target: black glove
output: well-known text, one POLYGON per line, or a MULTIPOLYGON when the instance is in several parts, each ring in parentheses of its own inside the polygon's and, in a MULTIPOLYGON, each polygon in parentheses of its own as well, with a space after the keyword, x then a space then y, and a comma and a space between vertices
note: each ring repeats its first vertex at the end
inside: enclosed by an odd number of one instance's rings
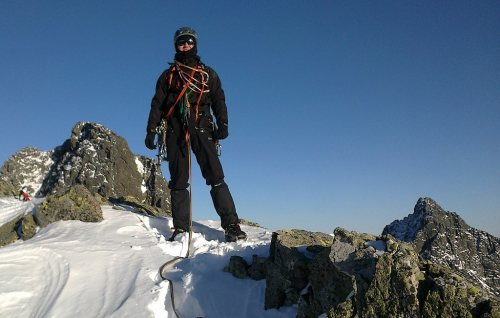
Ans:
POLYGON ((216 136, 217 140, 222 140, 228 137, 228 127, 227 123, 225 123, 221 125, 218 125, 217 130, 216 136))
POLYGON ((156 133, 154 132, 148 132, 146 137, 145 140, 145 144, 147 148, 152 150, 156 149, 155 140, 156 133))

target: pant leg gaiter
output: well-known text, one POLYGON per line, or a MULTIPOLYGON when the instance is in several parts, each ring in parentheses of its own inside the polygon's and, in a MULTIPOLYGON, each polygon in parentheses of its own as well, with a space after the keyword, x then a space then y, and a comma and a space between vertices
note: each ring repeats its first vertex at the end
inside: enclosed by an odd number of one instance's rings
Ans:
POLYGON ((220 217, 221 221, 221 225, 225 230, 231 224, 235 224, 239 222, 238 216, 237 214, 235 205, 227 184, 223 182, 223 183, 213 186, 210 192, 214 206, 216 211, 220 217))
POLYGON ((173 219, 174 228, 178 229, 182 229, 186 231, 190 230, 189 226, 190 224, 190 195, 188 189, 183 189, 181 190, 171 190, 170 194, 171 196, 171 207, 173 219))

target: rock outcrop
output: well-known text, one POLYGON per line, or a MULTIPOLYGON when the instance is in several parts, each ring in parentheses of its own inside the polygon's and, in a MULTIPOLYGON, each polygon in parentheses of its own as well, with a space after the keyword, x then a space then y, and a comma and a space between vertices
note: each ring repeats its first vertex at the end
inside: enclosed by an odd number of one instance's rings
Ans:
POLYGON ((474 283, 478 287, 483 288, 500 297, 500 239, 493 236, 483 231, 472 228, 456 213, 444 211, 435 201, 429 198, 420 198, 414 208, 414 213, 409 215, 402 220, 395 221, 385 227, 383 234, 390 234, 400 240, 411 243, 416 252, 424 259, 450 268, 474 283))
POLYGON ((261 280, 266 278, 266 271, 267 273, 266 264, 266 258, 260 257, 257 255, 252 255, 252 264, 249 265, 241 256, 233 255, 230 259, 229 265, 223 269, 224 271, 230 273, 234 276, 238 278, 243 279, 249 277, 254 280, 261 280))
POLYGON ((0 228, 0 247, 7 245, 14 242, 19 239, 29 239, 35 235, 37 226, 34 218, 32 214, 22 215, 11 221, 1 225, 0 228))
POLYGON ((30 196, 35 196, 41 187, 45 177, 54 163, 52 159, 53 151, 41 151, 36 148, 29 147, 25 147, 6 160, 0 169, 1 175, 1 180, 10 183, 16 191, 16 195, 19 194, 19 190, 23 187, 26 194, 30 196))
POLYGON ((43 201, 42 205, 36 208, 36 216, 39 223, 42 227, 44 227, 51 223, 62 220, 79 220, 85 222, 99 222, 103 220, 102 210, 100 204, 90 192, 88 189, 81 185, 77 185, 70 188, 64 193, 60 192, 50 195, 43 201))
POLYGON ((1 178, 0 179, 0 196, 16 196, 19 194, 19 190, 15 190, 17 189, 12 185, 12 183, 1 178))
POLYGON ((298 318, 315 318, 325 314, 329 317, 348 317, 352 318, 387 317, 500 317, 500 300, 486 290, 475 286, 452 270, 444 266, 420 259, 411 244, 398 240, 390 235, 376 236, 351 232, 338 228, 334 231, 335 237, 331 239, 325 234, 294 230, 290 231, 280 231, 273 233, 270 255, 267 261, 266 294, 265 305, 267 309, 298 305, 298 318))
POLYGON ((266 280, 265 303, 265 309, 276 308, 283 306, 291 306, 297 303, 301 292, 308 284, 308 277, 310 270, 307 265, 310 261, 311 255, 319 250, 323 249, 332 244, 333 240, 333 236, 322 233, 316 233, 300 230, 284 231, 278 231, 273 233, 270 249, 270 254, 266 264, 267 271, 266 280))
POLYGON ((70 138, 65 141, 62 145, 50 151, 40 151, 35 148, 24 148, 11 157, 2 165, 1 170, 2 175, 0 179, 12 185, 17 192, 23 186, 27 187, 26 191, 30 196, 36 193, 39 197, 66 192, 75 185, 83 185, 93 194, 98 194, 106 200, 124 197, 134 197, 140 202, 154 207, 160 216, 170 216, 170 196, 168 187, 161 171, 154 160, 143 156, 136 156, 131 152, 125 139, 100 124, 80 122, 73 127, 70 138))

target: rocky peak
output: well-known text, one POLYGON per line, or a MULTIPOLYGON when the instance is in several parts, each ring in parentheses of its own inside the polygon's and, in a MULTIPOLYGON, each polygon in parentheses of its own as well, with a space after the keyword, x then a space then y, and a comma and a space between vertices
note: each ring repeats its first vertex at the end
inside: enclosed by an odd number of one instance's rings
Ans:
POLYGON ((266 280, 265 309, 278 308, 282 306, 294 306, 298 308, 297 318, 331 317, 336 318, 412 317, 497 317, 500 313, 500 299, 492 295, 482 288, 477 288, 450 268, 422 260, 410 244, 396 239, 390 235, 377 236, 336 228, 333 236, 299 230, 273 232, 270 254, 266 262, 266 280))
POLYGON ((30 147, 25 147, 6 160, 0 169, 2 180, 11 184, 16 189, 18 193, 21 188, 25 187, 24 192, 31 196, 35 196, 42 184, 45 176, 54 162, 52 161, 53 150, 49 151, 41 151, 36 148, 30 147))
POLYGON ((444 211, 435 201, 429 198, 420 198, 414 208, 414 213, 409 215, 402 220, 396 220, 384 228, 383 234, 389 234, 400 240, 409 242, 424 260, 443 265, 457 271, 480 287, 484 288, 496 295, 500 296, 500 240, 486 232, 472 228, 456 213, 444 211))
POLYGON ((168 214, 170 210, 170 202, 169 189, 160 169, 156 165, 154 159, 135 155, 131 152, 125 139, 101 124, 85 122, 79 122, 72 128, 71 135, 63 144, 48 152, 39 151, 35 148, 25 148, 8 159, 1 168, 2 180, 12 183, 16 188, 28 185, 29 193, 33 195, 38 192, 38 196, 44 196, 66 192, 75 185, 82 185, 89 190, 91 194, 98 194, 105 198, 118 199, 122 197, 132 196, 141 202, 156 207, 161 213, 168 214))

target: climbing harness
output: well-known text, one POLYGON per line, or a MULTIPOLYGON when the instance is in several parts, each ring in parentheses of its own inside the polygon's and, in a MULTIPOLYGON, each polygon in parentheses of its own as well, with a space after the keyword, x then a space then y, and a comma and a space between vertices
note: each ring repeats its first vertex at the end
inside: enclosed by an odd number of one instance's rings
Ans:
MULTIPOLYGON (((157 145, 158 151, 158 165, 160 165, 162 161, 167 161, 167 154, 166 136, 168 128, 168 123, 167 119, 171 116, 176 106, 179 105, 179 110, 184 126, 184 128, 187 132, 188 126, 188 111, 190 107, 189 100, 190 93, 198 93, 199 96, 195 106, 195 122, 198 122, 199 110, 199 105, 203 93, 208 93, 209 91, 208 87, 209 75, 202 66, 191 67, 176 61, 171 64, 171 69, 167 76, 169 90, 171 86, 174 71, 177 71, 184 86, 174 103, 163 117, 160 125, 156 127, 156 132, 158 135, 157 145), (194 76, 197 71, 200 75, 200 80, 194 76), (191 70, 191 72, 186 71, 183 69, 191 70)), ((216 133, 215 126, 213 126, 214 136, 214 141, 218 156, 222 156, 222 146, 216 138, 216 133)))

